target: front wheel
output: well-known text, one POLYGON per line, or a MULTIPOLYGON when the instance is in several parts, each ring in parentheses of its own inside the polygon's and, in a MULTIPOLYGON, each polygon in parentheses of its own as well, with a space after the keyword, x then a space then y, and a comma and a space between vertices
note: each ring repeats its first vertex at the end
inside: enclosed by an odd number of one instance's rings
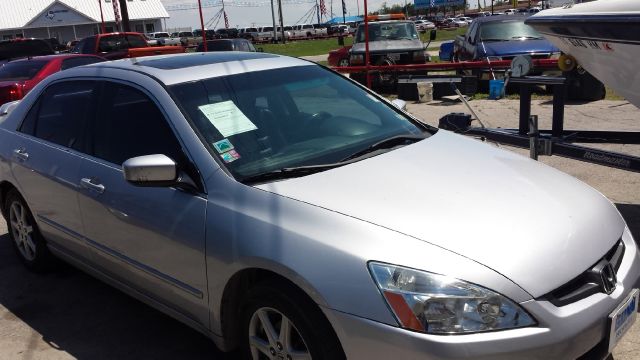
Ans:
POLYGON ((7 195, 5 203, 5 212, 7 216, 9 232, 9 236, 21 260, 26 267, 33 271, 40 272, 46 270, 50 264, 52 259, 52 255, 47 248, 45 242, 29 209, 25 201, 16 190, 11 190, 7 195))
POLYGON ((270 282, 265 284, 259 285, 250 291, 243 307, 243 333, 244 341, 243 350, 245 359, 260 360, 268 359, 307 360, 337 360, 345 358, 338 340, 331 326, 317 306, 296 289, 289 285, 282 282, 270 282))

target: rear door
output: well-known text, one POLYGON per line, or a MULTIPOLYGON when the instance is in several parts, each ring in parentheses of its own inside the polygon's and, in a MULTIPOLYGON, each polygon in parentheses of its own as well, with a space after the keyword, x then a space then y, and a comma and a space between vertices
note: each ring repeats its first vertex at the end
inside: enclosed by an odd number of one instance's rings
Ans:
POLYGON ((181 169, 198 183, 198 175, 160 107, 149 94, 132 85, 114 82, 104 82, 97 118, 90 129, 89 144, 91 156, 82 162, 79 173, 84 186, 79 197, 87 239, 94 256, 94 262, 100 270, 199 323, 208 326, 204 245, 206 200, 200 191, 190 192, 168 187, 137 187, 124 180, 121 164, 127 159, 141 155, 164 154, 175 160, 181 169))
POLYGON ((30 110, 19 130, 23 135, 14 146, 14 158, 13 173, 17 180, 21 191, 32 211, 42 232, 51 246, 77 257, 87 258, 89 253, 82 236, 83 228, 77 198, 79 188, 78 173, 86 143, 84 135, 89 120, 95 113, 94 105, 97 98, 96 81, 65 81, 49 86, 30 110))

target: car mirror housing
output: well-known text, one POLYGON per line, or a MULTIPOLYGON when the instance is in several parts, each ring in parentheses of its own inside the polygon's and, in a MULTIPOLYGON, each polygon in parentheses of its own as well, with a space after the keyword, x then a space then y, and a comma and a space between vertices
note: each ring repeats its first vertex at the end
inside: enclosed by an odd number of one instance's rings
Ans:
POLYGON ((122 165, 125 180, 137 186, 161 187, 166 186, 171 186, 175 184, 177 180, 177 166, 176 162, 167 156, 162 154, 140 156, 128 159, 122 165))
POLYGON ((401 110, 406 110, 406 103, 404 100, 398 99, 394 99, 391 103, 397 108, 401 110))

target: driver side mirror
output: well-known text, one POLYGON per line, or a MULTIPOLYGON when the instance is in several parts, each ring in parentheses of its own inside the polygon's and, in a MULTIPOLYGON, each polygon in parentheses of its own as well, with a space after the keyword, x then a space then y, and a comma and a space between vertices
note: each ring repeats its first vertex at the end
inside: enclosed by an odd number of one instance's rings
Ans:
POLYGON ((397 108, 404 111, 406 110, 406 101, 399 99, 394 99, 391 103, 397 108))
POLYGON ((430 32, 430 41, 434 41, 436 39, 437 31, 434 29, 433 28, 430 32))
POLYGON ((125 180, 137 186, 150 187, 158 187, 171 186, 175 184, 177 180, 177 165, 175 161, 163 154, 140 156, 128 159, 122 165, 125 180))

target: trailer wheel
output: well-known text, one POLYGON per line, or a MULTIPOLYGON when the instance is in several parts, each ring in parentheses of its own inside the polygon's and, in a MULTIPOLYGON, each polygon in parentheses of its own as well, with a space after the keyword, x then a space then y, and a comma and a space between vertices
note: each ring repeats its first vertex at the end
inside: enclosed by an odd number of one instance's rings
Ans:
POLYGON ((593 101, 601 100, 605 98, 606 92, 605 85, 586 71, 582 73, 575 72, 575 79, 571 82, 568 93, 568 98, 572 100, 593 101))

